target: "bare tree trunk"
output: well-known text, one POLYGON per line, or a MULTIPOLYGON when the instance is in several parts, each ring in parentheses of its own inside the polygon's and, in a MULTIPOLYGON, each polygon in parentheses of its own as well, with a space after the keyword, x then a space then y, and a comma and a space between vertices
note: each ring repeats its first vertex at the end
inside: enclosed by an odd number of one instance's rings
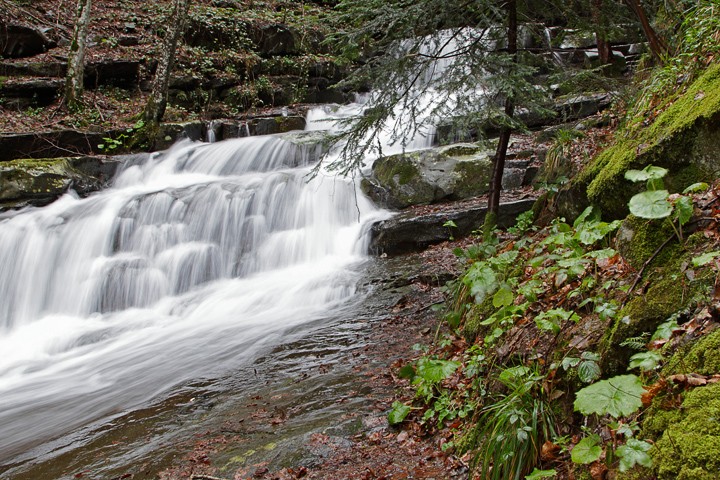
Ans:
POLYGON ((144 120, 151 123, 159 123, 163 118, 167 105, 167 99, 170 76, 173 67, 176 49, 180 38, 184 32, 187 21, 188 12, 190 0, 174 0, 173 5, 173 11, 170 17, 167 21, 168 29, 165 39, 163 48, 156 72, 150 96, 144 112, 144 120))
POLYGON ((664 58, 667 54, 669 49, 667 44, 664 39, 659 36, 652 27, 642 6, 639 0, 625 0, 625 2, 638 18, 645 36, 648 41, 652 55, 658 62, 662 63, 664 58))
MULTIPOLYGON (((488 200, 488 208, 483 229, 484 235, 487 239, 497 225, 497 220, 499 211, 500 195, 502 188, 502 181, 506 158, 510 137, 512 131, 510 126, 504 126, 501 130, 498 145, 493 160, 493 169, 488 200)), ((517 7, 516 0, 508 0, 506 7, 508 11, 508 52, 513 56, 513 60, 517 62, 517 39, 518 35, 517 12, 517 7)), ((504 112, 507 117, 512 118, 514 114, 514 99, 509 96, 505 101, 504 112)))
POLYGON ((74 29, 68 57, 68 65, 64 92, 66 105, 72 110, 77 109, 82 103, 82 98, 84 87, 84 66, 85 52, 87 44, 87 34, 90 20, 91 0, 78 0, 76 15, 76 21, 74 29))
POLYGON ((603 0, 592 0, 592 10, 591 14, 593 22, 595 25, 595 31, 596 43, 601 64, 605 65, 612 63, 612 52, 607 37, 607 27, 603 13, 603 0))

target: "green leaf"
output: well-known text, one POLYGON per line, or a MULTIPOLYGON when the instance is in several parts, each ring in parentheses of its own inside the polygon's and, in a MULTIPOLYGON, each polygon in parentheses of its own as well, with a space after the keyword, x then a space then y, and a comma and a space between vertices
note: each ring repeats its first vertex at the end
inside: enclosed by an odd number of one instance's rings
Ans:
POLYGON ((443 225, 443 227, 452 228, 457 228, 457 227, 456 223, 452 220, 447 220, 443 225))
POLYGON ((525 476, 525 480, 538 480, 546 478, 556 478, 557 473, 555 469, 547 470, 539 470, 536 467, 529 475, 525 476))
POLYGON ((585 415, 596 413, 602 415, 608 414, 615 418, 627 416, 635 412, 642 407, 641 397, 644 392, 640 379, 634 375, 622 375, 598 382, 582 389, 577 392, 573 408, 585 415))
POLYGON ((684 189, 682 193, 685 194, 692 193, 696 193, 700 192, 705 191, 709 188, 708 184, 704 182, 699 182, 691 185, 684 189))
POLYGON ((639 368, 643 371, 649 371, 654 370, 662 359, 662 355, 656 352, 648 351, 635 354, 630 359, 629 369, 639 368))
POLYGON ((578 366, 581 360, 580 358, 574 357, 565 357, 562 361, 561 365, 564 370, 568 370, 569 368, 573 368, 578 366))
POLYGON ((706 265, 711 262, 717 257, 720 256, 720 251, 713 251, 711 252, 707 252, 693 258, 692 261, 693 266, 698 267, 706 265))
POLYGON ((584 360, 579 363, 578 368, 578 376, 580 380, 584 383, 588 383, 592 382, 596 380, 600 377, 601 373, 601 369, 596 361, 588 360, 584 360))
POLYGON ((415 368, 411 365, 405 365, 399 369, 398 376, 401 378, 412 380, 415 376, 415 368))
POLYGON ((392 408, 387 416, 389 424, 394 425, 401 423, 407 416, 412 408, 398 401, 392 403, 392 408))
POLYGON ((432 384, 440 382, 454 373, 460 365, 460 362, 430 359, 426 357, 423 357, 417 362, 416 375, 423 380, 432 384))
POLYGON ((631 198, 628 205, 631 213, 637 217, 649 219, 656 219, 668 217, 672 212, 672 206, 668 200, 669 194, 667 190, 656 190, 643 192, 635 195, 631 198))
POLYGON ((598 353, 586 351, 581 354, 581 359, 583 360, 599 362, 601 360, 601 356, 598 353))
POLYGON ((632 438, 627 441, 625 445, 618 447, 615 454, 620 458, 619 469, 621 472, 625 472, 632 468, 636 465, 640 465, 646 467, 652 467, 652 459, 647 452, 651 449, 652 445, 647 442, 632 438))
POLYGON ((635 182, 641 182, 651 180, 660 179, 664 177, 669 171, 665 168, 649 165, 642 170, 629 170, 625 172, 625 178, 630 181, 635 182))
POLYGON ((504 306, 508 306, 512 304, 514 300, 514 295, 510 287, 505 284, 496 292, 493 298, 493 305, 496 309, 504 306))
POLYGON ((581 225, 590 217, 593 212, 593 207, 589 206, 582 212, 578 218, 574 221, 573 226, 576 229, 581 225))
POLYGON ((683 225, 687 223, 692 217, 694 209, 692 198, 684 196, 682 196, 676 199, 674 203, 675 211, 675 216, 680 224, 683 225))
POLYGON ((671 319, 659 325, 655 332, 651 338, 651 341, 658 340, 665 340, 671 337, 673 332, 678 326, 677 322, 675 318, 671 318, 671 319))
POLYGON ((602 441, 598 435, 591 435, 584 438, 573 447, 571 454, 571 458, 574 463, 583 464, 587 464, 592 463, 598 460, 602 454, 602 447, 598 444, 602 441))
POLYGON ((485 262, 474 262, 463 278, 463 282, 470 287, 470 293, 474 296, 476 303, 481 304, 487 296, 493 293, 498 286, 498 282, 497 277, 493 269, 485 262))

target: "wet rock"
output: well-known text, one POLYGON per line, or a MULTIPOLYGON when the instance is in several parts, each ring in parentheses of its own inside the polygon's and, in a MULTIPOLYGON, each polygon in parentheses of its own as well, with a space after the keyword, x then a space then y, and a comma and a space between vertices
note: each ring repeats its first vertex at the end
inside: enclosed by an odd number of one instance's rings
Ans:
POLYGON ((92 88, 102 85, 106 85, 127 88, 133 87, 138 84, 140 72, 140 62, 132 60, 111 60, 113 59, 86 65, 84 72, 84 83, 87 88, 92 88))
POLYGON ((454 200, 465 199, 483 194, 488 191, 492 164, 490 157, 492 151, 474 144, 458 144, 450 146, 433 148, 414 152, 383 157, 375 161, 372 168, 372 176, 363 180, 362 189, 378 204, 386 208, 401 209, 413 205, 420 205, 436 203, 445 200, 454 200))
MULTIPOLYGON (((404 212, 390 219, 374 224, 371 229, 372 238, 370 246, 372 253, 394 255, 421 250, 430 245, 446 241, 452 237, 457 238, 468 235, 482 226, 487 210, 486 206, 465 207, 458 205, 451 209, 437 212, 418 214, 411 211, 404 212), (444 225, 450 220, 457 226, 451 228, 444 225)), ((530 198, 501 204, 498 219, 498 226, 503 227, 512 226, 518 214, 530 210, 535 202, 535 198, 530 198)))
POLYGON ((120 160, 86 156, 87 157, 43 159, 22 159, 3 163, 0 167, 0 210, 19 208, 26 206, 42 206, 47 205, 72 189, 80 195, 85 196, 106 186, 115 173, 120 160))
POLYGON ((29 57, 43 53, 56 46, 55 42, 49 39, 41 29, 25 26, 0 22, 0 49, 3 57, 10 58, 14 58, 29 57))

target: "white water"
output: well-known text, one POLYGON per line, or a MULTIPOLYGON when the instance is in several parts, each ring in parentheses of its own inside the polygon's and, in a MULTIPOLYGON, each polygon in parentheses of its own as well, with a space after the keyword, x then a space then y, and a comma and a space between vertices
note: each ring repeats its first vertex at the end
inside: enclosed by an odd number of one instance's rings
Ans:
POLYGON ((310 158, 303 150, 277 137, 253 137, 208 144, 181 142, 162 155, 156 154, 143 163, 123 168, 112 188, 84 200, 69 194, 47 207, 18 213, 0 223, 0 368, 0 461, 8 461, 37 445, 89 423, 128 410, 160 397, 185 382, 221 375, 257 355, 259 349, 282 342, 283 331, 325 316, 335 308, 354 299, 358 274, 350 267, 364 258, 368 224, 388 214, 376 210, 348 180, 320 175, 309 182, 310 158))
MULTIPOLYGON (((357 299, 358 263, 365 259, 368 226, 389 214, 374 207, 351 180, 323 174, 308 180, 314 159, 308 152, 278 137, 252 137, 213 143, 180 142, 166 152, 153 155, 144 162, 124 166, 109 189, 82 200, 70 193, 49 206, 7 215, 0 227, 0 465, 26 461, 71 442, 72 432, 161 399, 183 384, 221 377, 250 362, 263 350, 283 342, 286 333, 299 326, 332 316, 333 311, 357 299)), ((308 130, 332 129, 328 116, 341 117, 361 112, 362 103, 346 107, 319 109, 308 113, 308 130)), ((395 143, 389 129, 382 137, 385 153, 426 147, 432 142, 432 127, 423 128, 416 136, 395 143)))

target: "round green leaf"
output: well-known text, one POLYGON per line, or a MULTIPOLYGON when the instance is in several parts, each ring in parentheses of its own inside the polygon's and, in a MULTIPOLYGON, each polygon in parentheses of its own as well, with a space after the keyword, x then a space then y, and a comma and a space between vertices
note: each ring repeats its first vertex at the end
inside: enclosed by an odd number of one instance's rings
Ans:
POLYGON ((633 196, 628 205, 631 213, 637 217, 649 219, 656 219, 668 217, 672 212, 672 205, 668 200, 669 192, 666 190, 656 190, 643 192, 633 196))
POLYGON ((597 435, 590 435, 589 437, 585 437, 573 447, 571 454, 571 458, 574 463, 583 464, 587 464, 592 463, 598 460, 602 454, 602 448, 599 444, 601 438, 597 435))
POLYGON ((613 418, 618 418, 632 414, 642 407, 641 397, 645 391, 639 378, 634 375, 622 375, 598 382, 582 389, 577 392, 574 404, 574 409, 585 415, 595 413, 601 415, 610 414, 613 418))
POLYGON ((628 170, 625 174, 625 178, 633 182, 638 182, 650 180, 660 179, 664 177, 668 172, 668 170, 664 168, 650 165, 646 167, 642 170, 628 170))

